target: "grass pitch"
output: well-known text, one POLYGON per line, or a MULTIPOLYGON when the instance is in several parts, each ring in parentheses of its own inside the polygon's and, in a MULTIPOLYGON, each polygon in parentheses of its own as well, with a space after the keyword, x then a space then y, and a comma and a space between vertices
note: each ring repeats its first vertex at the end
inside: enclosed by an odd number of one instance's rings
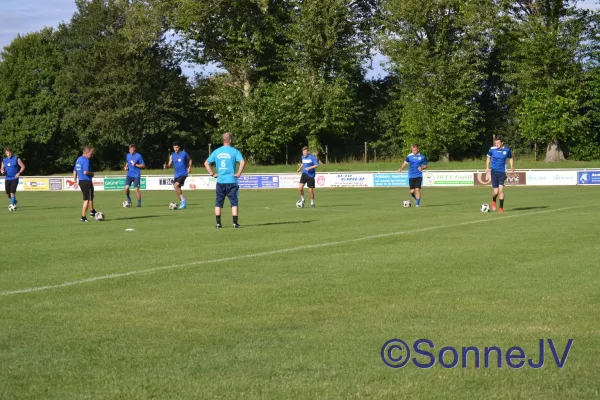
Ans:
POLYGON ((489 188, 425 188, 421 208, 402 209, 401 202, 409 198, 407 189, 317 189, 317 208, 295 209, 297 194, 294 190, 240 191, 242 229, 232 229, 229 209, 224 209, 224 229, 214 229, 214 192, 187 191, 188 210, 169 211, 168 204, 176 198, 173 192, 144 192, 143 208, 122 209, 123 193, 97 192, 96 208, 106 213, 107 221, 79 223, 80 193, 19 193, 19 211, 0 211, 3 234, 3 261, 0 267, 0 398, 21 399, 270 398, 274 399, 377 398, 461 399, 490 398, 595 399, 600 394, 600 293, 598 188, 591 187, 507 188, 506 213, 481 214, 479 204, 491 202, 489 188), (569 339, 575 339, 565 366, 559 369, 547 347, 543 368, 474 367, 445 369, 438 362, 430 369, 420 369, 411 364, 397 370, 385 366, 380 356, 382 344, 395 337, 410 342, 423 338, 433 341, 438 351, 442 346, 521 347, 537 361, 539 339, 553 339, 561 353, 569 339))

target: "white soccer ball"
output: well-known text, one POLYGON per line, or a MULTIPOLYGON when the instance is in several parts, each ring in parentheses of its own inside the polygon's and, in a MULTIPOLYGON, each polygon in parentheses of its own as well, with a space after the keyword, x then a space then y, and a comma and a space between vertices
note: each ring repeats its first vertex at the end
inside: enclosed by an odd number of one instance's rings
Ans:
POLYGON ((173 202, 172 201, 169 205, 169 209, 172 210, 176 210, 177 208, 177 204, 173 202))
POLYGON ((490 207, 489 204, 482 204, 480 208, 480 211, 484 213, 488 212, 490 211, 490 207))
POLYGON ((126 208, 131 207, 131 203, 126 200, 122 202, 122 204, 124 208, 126 208))
POLYGON ((96 221, 104 221, 105 219, 105 215, 101 212, 96 212, 95 217, 96 221))
POLYGON ((17 209, 16 205, 11 204, 8 206, 8 210, 11 211, 16 211, 17 209))
POLYGON ((302 200, 298 200, 296 203, 296 207, 299 208, 303 208, 304 206, 304 202, 302 200))
POLYGON ((403 208, 404 206, 406 208, 411 207, 411 202, 407 200, 406 199, 403 203, 403 208))

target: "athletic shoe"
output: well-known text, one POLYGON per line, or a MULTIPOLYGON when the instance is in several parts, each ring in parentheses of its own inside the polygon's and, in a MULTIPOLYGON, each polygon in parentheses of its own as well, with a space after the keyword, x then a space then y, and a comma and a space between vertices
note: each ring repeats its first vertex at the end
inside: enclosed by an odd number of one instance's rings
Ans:
POLYGON ((492 203, 492 211, 496 211, 497 209, 496 203, 494 200, 492 203))
POLYGON ((136 208, 137 207, 139 208, 143 206, 141 204, 137 204, 136 208))
POLYGON ((87 218, 80 218, 80 222, 87 222, 85 223, 89 222, 87 219, 87 218))
POLYGON ((178 208, 181 209, 185 209, 186 207, 186 201, 184 200, 183 202, 182 200, 178 208))
POLYGON ((216 228, 222 228, 222 225, 220 224, 216 224, 216 228))
POLYGON ((503 213, 504 213, 504 209, 503 208, 499 208, 498 211, 498 212, 503 213))
POLYGON ((236 223, 234 223, 233 226, 233 228, 240 228, 240 225, 236 223))
POLYGON ((314 208, 317 206, 315 204, 311 204, 311 207, 314 208))
POLYGON ((417 207, 417 208, 421 206, 417 204, 414 206, 417 207))

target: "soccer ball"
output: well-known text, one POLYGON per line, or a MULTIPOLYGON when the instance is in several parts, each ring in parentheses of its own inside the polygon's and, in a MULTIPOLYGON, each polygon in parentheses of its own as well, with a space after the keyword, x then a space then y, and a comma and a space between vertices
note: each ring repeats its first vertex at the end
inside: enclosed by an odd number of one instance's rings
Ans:
POLYGON ((296 203, 296 207, 299 208, 303 208, 304 206, 304 202, 302 200, 298 200, 296 203))
POLYGON ((8 210, 11 211, 16 211, 17 209, 16 205, 12 204, 11 203, 8 207, 8 210))
POLYGON ((126 208, 131 207, 131 203, 129 203, 126 199, 122 204, 124 208, 126 208))
POLYGON ((480 208, 480 211, 484 213, 488 212, 490 211, 490 207, 489 204, 482 204, 480 208))
POLYGON ((101 212, 96 212, 95 217, 96 221, 104 221, 105 219, 105 217, 103 213, 101 212))
POLYGON ((404 206, 406 208, 411 207, 411 202, 407 200, 406 199, 403 203, 403 208, 404 206))
POLYGON ((176 210, 177 208, 177 207, 176 203, 171 202, 169 205, 169 209, 172 210, 176 210))

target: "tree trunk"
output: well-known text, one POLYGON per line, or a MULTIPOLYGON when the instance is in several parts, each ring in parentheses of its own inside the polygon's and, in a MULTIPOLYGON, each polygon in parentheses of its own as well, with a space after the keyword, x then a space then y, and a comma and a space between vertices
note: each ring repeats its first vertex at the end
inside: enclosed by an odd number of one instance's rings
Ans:
POLYGON ((449 162, 450 160, 450 155, 448 151, 442 151, 440 154, 440 162, 449 162))
POLYGON ((564 154, 559 141, 555 140, 548 143, 546 155, 545 162, 552 162, 565 160, 564 154))

